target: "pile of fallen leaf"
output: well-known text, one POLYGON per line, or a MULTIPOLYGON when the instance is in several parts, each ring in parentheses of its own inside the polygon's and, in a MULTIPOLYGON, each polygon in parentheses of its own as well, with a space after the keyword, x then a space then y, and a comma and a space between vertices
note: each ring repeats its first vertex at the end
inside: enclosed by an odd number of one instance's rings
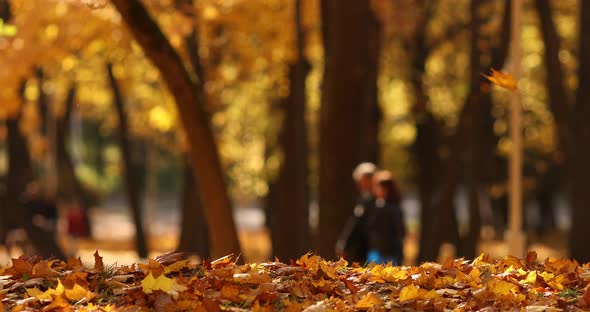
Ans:
POLYGON ((238 265, 230 256, 198 264, 190 262, 183 253, 168 253, 151 260, 147 263, 128 266, 105 267, 99 254, 95 252, 95 264, 93 268, 84 267, 79 259, 70 259, 66 262, 23 257, 12 260, 12 266, 0 268, 0 311, 151 311, 294 311, 401 310, 504 310, 549 311, 590 309, 590 264, 580 265, 576 261, 548 259, 541 263, 537 261, 535 252, 530 252, 525 261, 511 256, 493 261, 483 254, 473 261, 449 259, 445 264, 427 263, 414 267, 381 265, 351 266, 344 260, 334 262, 326 261, 315 255, 307 254, 291 264, 276 262, 238 265))

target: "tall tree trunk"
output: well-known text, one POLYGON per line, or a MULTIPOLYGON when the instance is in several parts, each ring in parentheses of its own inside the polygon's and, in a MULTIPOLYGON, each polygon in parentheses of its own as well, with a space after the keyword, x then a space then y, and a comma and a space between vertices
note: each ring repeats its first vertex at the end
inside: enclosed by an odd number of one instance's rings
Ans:
POLYGON ((541 212, 542 222, 540 230, 552 229, 555 225, 554 217, 552 207, 552 198, 558 188, 560 179, 561 172, 558 168, 564 163, 566 172, 572 174, 574 170, 572 154, 573 140, 570 126, 572 102, 568 96, 565 84, 564 73, 559 59, 560 41, 553 18, 549 1, 537 0, 535 3, 537 8, 544 45, 544 58, 546 70, 546 86, 549 98, 548 105, 553 117, 556 126, 555 129, 559 143, 559 154, 556 158, 561 161, 549 164, 548 172, 541 179, 541 186, 538 192, 538 201, 541 212))
POLYGON ((182 193, 181 203, 182 207, 181 232, 179 241, 178 250, 185 252, 193 253, 198 255, 203 259, 209 258, 209 241, 207 224, 203 214, 203 210, 199 194, 194 191, 197 187, 188 159, 185 159, 184 172, 184 187, 182 193))
MULTIPOLYGON (((209 241, 208 228, 203 209, 203 205, 199 194, 195 192, 198 183, 191 167, 190 160, 187 156, 184 160, 184 188, 181 201, 182 207, 182 214, 181 231, 178 249, 183 251, 195 253, 204 258, 209 258, 210 254, 209 249, 210 245, 209 241)), ((195 26, 191 33, 185 39, 185 44, 192 68, 198 79, 195 83, 200 98, 199 103, 205 111, 207 109, 207 98, 204 87, 205 73, 201 60, 199 50, 199 40, 198 31, 195 26)), ((185 5, 191 8, 193 7, 193 1, 187 0, 185 5)))
POLYGON ((277 183, 278 205, 274 206, 275 212, 272 233, 274 256, 286 261, 290 259, 295 260, 310 249, 309 216, 308 167, 307 127, 305 119, 306 103, 305 83, 310 67, 304 54, 305 37, 301 19, 301 0, 295 0, 294 7, 295 41, 297 56, 295 63, 289 66, 290 94, 281 101, 284 116, 283 127, 280 133, 279 141, 284 156, 281 166, 277 183))
POLYGON ((361 161, 368 161, 377 164, 380 162, 380 155, 381 151, 379 139, 380 124, 382 117, 382 111, 379 102, 379 94, 378 81, 379 75, 383 25, 371 8, 369 8, 368 37, 367 71, 367 76, 365 80, 365 96, 361 121, 362 138, 361 155, 361 161))
POLYGON ((367 60, 368 54, 369 1, 360 1, 344 2, 340 0, 322 0, 321 6, 325 62, 324 77, 322 88, 322 104, 320 109, 319 202, 320 209, 319 218, 319 243, 318 250, 321 255, 328 258, 335 257, 334 245, 343 226, 352 209, 355 199, 356 190, 350 174, 361 159, 362 135, 361 123, 359 119, 362 115, 365 96, 365 82, 368 76, 367 60))
POLYGON ((232 214, 231 203, 227 192, 218 152, 205 110, 200 104, 200 95, 189 73, 184 66, 181 58, 171 45, 144 6, 139 0, 112 0, 115 6, 137 41, 142 47, 146 55, 160 71, 164 80, 175 99, 180 118, 187 137, 192 168, 198 181, 207 181, 207 183, 198 183, 198 190, 200 194, 208 223, 211 241, 211 257, 219 257, 232 253, 240 253, 240 246, 232 214))
POLYGON ((573 135, 572 154, 574 170, 572 175, 573 179, 572 188, 572 226, 570 234, 570 251, 572 257, 582 263, 590 261, 590 249, 584 237, 590 237, 590 227, 587 225, 590 220, 590 209, 587 207, 590 202, 590 193, 587 188, 588 182, 590 175, 590 143, 590 123, 588 123, 590 116, 590 41, 584 39, 586 35, 590 34, 590 1, 580 1, 580 18, 579 22, 580 28, 579 35, 580 41, 579 50, 578 85, 576 97, 576 102, 573 112, 572 131, 573 135))
POLYGON ((33 225, 33 216, 30 211, 25 210, 21 201, 21 197, 26 188, 27 184, 33 180, 33 173, 32 162, 29 151, 26 138, 20 131, 20 114, 10 118, 6 121, 9 170, 6 179, 6 206, 5 214, 2 216, 5 223, 4 230, 8 230, 23 227, 26 231, 38 255, 45 257, 55 257, 61 259, 65 259, 65 255, 57 244, 54 231, 49 233, 33 225))
POLYGON ((4 225, 4 230, 11 230, 22 226, 26 223, 31 221, 26 219, 26 215, 22 206, 21 197, 28 183, 32 181, 33 177, 33 171, 29 152, 26 139, 20 131, 20 115, 6 119, 7 138, 8 164, 8 172, 5 180, 6 186, 6 206, 2 218, 4 225))
MULTIPOLYGON (((480 205, 485 188, 492 174, 491 167, 497 164, 495 153, 497 140, 493 130, 494 120, 492 116, 492 108, 493 104, 491 92, 491 84, 479 73, 487 71, 489 67, 497 69, 503 67, 507 56, 510 37, 511 11, 511 0, 504 1, 503 19, 498 43, 494 45, 495 34, 481 32, 482 24, 481 19, 478 15, 479 8, 486 1, 473 1, 471 9, 475 19, 472 23, 475 38, 471 40, 471 54, 470 59, 471 65, 470 92, 469 101, 475 101, 471 129, 469 133, 469 150, 466 163, 468 164, 467 178, 468 192, 468 201, 470 209, 469 230, 461 242, 458 255, 470 258, 475 257, 477 252, 476 248, 480 239, 481 227, 481 209, 480 205), (489 55, 489 62, 484 61, 483 55, 489 55)), ((500 171, 498 167, 496 171, 500 171)))
MULTIPOLYGON (((437 212, 432 209, 432 200, 438 183, 440 179, 442 161, 439 154, 440 144, 440 125, 428 108, 428 104, 430 100, 425 88, 424 79, 426 72, 426 62, 431 49, 426 40, 426 33, 433 8, 428 7, 425 1, 420 1, 421 9, 423 16, 417 24, 413 41, 411 43, 412 47, 409 52, 411 56, 410 83, 414 97, 414 103, 412 109, 413 116, 416 124, 417 135, 413 148, 416 157, 418 189, 421 207, 421 213, 420 222, 421 226, 419 259, 436 259, 439 251, 438 246, 428 245, 426 240, 431 240, 427 232, 430 228, 433 219, 440 217, 437 212), (426 246, 431 246, 435 249, 427 250, 426 246)), ((441 232, 450 232, 454 229, 442 229, 441 232)))
POLYGON ((132 148, 130 138, 128 121, 124 106, 123 99, 120 88, 112 70, 112 66, 109 62, 107 65, 107 71, 113 95, 113 100, 118 118, 119 122, 118 129, 119 142, 121 155, 123 162, 123 166, 124 178, 127 191, 128 202, 135 229, 135 234, 136 250, 140 258, 147 258, 148 254, 148 250, 144 231, 139 186, 136 167, 132 157, 132 148))
POLYGON ((550 2, 545 0, 537 0, 535 3, 537 8, 544 45, 544 58, 546 69, 546 85, 549 99, 548 103, 555 122, 557 135, 561 151, 563 151, 568 160, 570 155, 569 149, 571 145, 570 123, 571 119, 570 113, 572 104, 568 96, 565 85, 564 73, 559 58, 560 42, 551 12, 550 2))

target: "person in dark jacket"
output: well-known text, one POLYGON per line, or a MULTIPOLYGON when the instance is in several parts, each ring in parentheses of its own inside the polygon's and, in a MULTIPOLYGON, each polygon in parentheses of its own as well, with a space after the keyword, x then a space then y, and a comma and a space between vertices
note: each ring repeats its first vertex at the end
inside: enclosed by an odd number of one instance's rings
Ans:
POLYGON ((368 245, 368 249, 367 262, 383 263, 392 262, 393 265, 401 265, 403 261, 403 242, 406 232, 405 224, 401 207, 401 192, 390 171, 383 170, 374 174, 373 181, 373 193, 375 197, 375 203, 367 213, 368 245))
POLYGON ((367 212, 374 203, 374 198, 372 192, 372 179, 377 167, 371 163, 366 162, 358 165, 353 172, 353 179, 357 186, 359 192, 356 203, 353 210, 353 214, 349 218, 342 231, 336 245, 336 254, 341 257, 353 262, 357 262, 362 264, 366 262, 368 249, 368 241, 366 221, 367 221, 367 212))

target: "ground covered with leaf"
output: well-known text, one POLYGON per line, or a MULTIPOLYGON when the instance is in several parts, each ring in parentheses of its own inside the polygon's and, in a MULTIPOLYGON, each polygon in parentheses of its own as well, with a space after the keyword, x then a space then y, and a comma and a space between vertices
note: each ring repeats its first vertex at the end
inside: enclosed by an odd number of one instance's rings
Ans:
POLYGON ((265 311, 297 311, 410 310, 524 310, 529 311, 590 310, 590 264, 580 265, 574 261, 548 258, 540 263, 532 251, 524 260, 511 257, 493 260, 483 254, 473 261, 461 259, 449 260, 443 264, 427 263, 415 267, 382 265, 350 265, 343 259, 336 262, 326 261, 316 255, 308 254, 289 264, 276 261, 258 264, 239 264, 229 257, 197 264, 192 262, 182 253, 168 253, 151 260, 147 263, 124 266, 105 267, 97 251, 93 268, 84 267, 79 259, 70 259, 66 262, 23 257, 12 260, 12 265, 0 268, 0 311, 265 311))

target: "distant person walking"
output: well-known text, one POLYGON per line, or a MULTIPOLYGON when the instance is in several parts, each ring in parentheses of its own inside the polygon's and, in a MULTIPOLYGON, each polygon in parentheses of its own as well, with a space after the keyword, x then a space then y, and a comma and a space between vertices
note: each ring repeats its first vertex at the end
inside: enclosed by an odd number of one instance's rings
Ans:
POLYGON ((398 185, 390 171, 383 170, 375 173, 373 177, 373 193, 375 197, 374 204, 367 213, 368 249, 367 262, 383 263, 392 262, 393 265, 402 265, 404 256, 403 251, 403 241, 406 233, 406 229, 401 208, 401 192, 398 185))
POLYGON ((357 200, 353 210, 353 214, 349 218, 342 231, 336 245, 336 254, 352 262, 365 263, 367 259, 368 246, 367 213, 374 204, 375 200, 372 193, 373 175, 377 169, 375 165, 369 162, 365 162, 358 165, 353 172, 353 179, 357 186, 358 192, 357 200))

